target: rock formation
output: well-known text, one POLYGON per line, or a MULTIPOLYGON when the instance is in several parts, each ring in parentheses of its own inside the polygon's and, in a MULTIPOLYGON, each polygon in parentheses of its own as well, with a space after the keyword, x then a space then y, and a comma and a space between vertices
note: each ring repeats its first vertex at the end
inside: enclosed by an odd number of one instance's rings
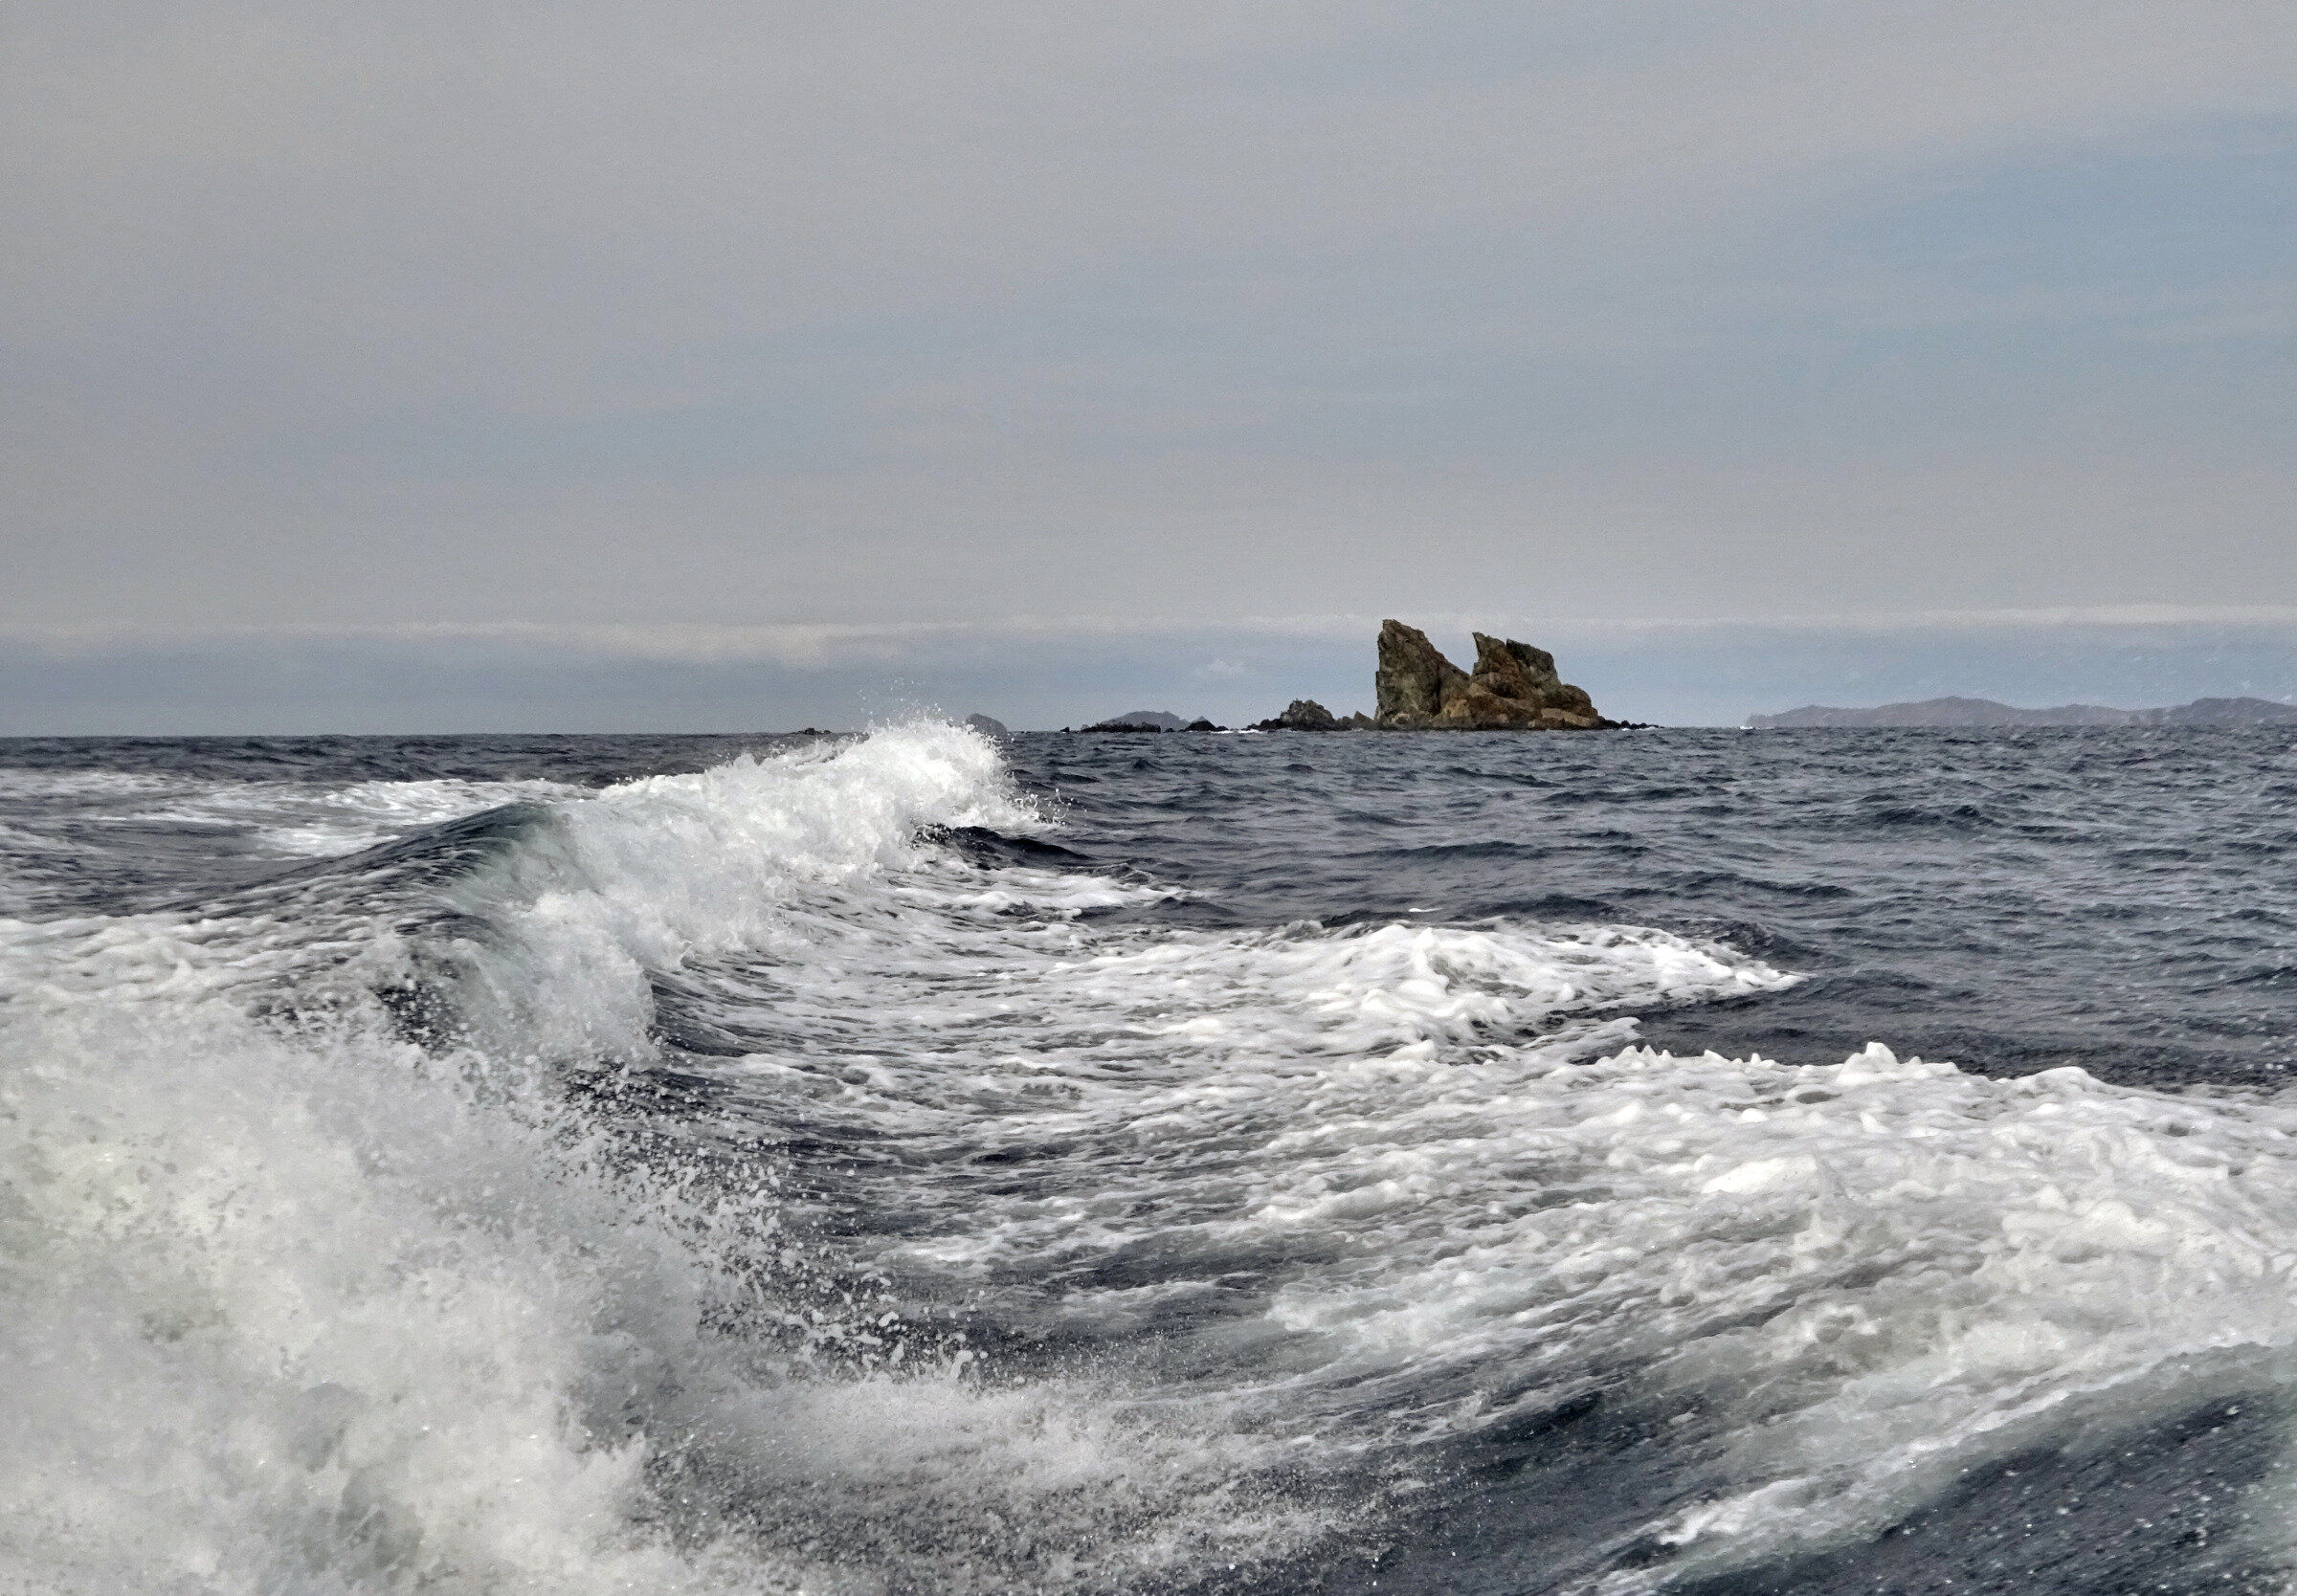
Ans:
POLYGON ((1478 653, 1474 673, 1464 672, 1444 657, 1422 632, 1392 619, 1384 621, 1377 639, 1376 712, 1337 717, 1313 699, 1294 699, 1282 714, 1252 725, 1252 731, 1617 729, 1634 723, 1614 721, 1599 715, 1586 691, 1561 680, 1551 654, 1518 641, 1473 633, 1478 653))
POLYGON ((1379 634, 1373 723, 1382 729, 1593 729, 1614 725, 1598 714, 1585 691, 1561 680, 1550 654, 1516 641, 1473 633, 1478 652, 1472 676, 1448 661, 1420 631, 1392 619, 1384 621, 1379 634))
POLYGON ((1346 729, 1344 722, 1334 717, 1320 703, 1311 699, 1295 699, 1278 716, 1255 724, 1251 729, 1264 731, 1283 730, 1330 731, 1346 729))
POLYGON ((1162 732, 1186 730, 1190 723, 1177 715, 1161 711, 1134 711, 1125 713, 1084 727, 1086 731, 1100 732, 1118 731, 1143 731, 1162 732))
POLYGON ((1374 720, 1382 728, 1404 728, 1434 724, 1446 699, 1457 699, 1466 689, 1468 677, 1436 650, 1423 632, 1392 619, 1384 621, 1378 636, 1374 720))

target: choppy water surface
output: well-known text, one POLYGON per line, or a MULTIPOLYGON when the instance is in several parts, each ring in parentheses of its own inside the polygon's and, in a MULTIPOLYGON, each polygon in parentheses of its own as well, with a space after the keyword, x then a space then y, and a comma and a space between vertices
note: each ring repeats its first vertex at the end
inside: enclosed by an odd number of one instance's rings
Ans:
POLYGON ((2297 756, 2285 736, 2242 730, 982 738, 925 723, 849 740, 625 738, 0 743, 0 1584, 53 1591, 1251 1591, 2284 1590, 2296 1570, 2297 1103, 2283 1089, 2297 1042, 2297 756))

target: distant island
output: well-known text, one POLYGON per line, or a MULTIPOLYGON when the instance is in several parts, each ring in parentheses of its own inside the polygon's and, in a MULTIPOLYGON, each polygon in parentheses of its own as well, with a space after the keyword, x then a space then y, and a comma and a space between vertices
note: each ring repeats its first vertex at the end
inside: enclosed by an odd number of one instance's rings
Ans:
MULTIPOLYGON (((1602 717, 1584 689, 1562 680, 1550 653, 1515 640, 1471 633, 1478 654, 1472 673, 1450 662, 1419 630, 1392 619, 1383 621, 1377 640, 1373 712, 1336 716, 1314 699, 1293 699, 1282 712, 1249 727, 1257 731, 1457 730, 1512 730, 1530 731, 1620 729, 1633 725, 1602 717)), ((1164 711, 1132 711, 1082 728, 1089 732, 1225 731, 1205 719, 1184 724, 1179 717, 1164 711)))
POLYGON ((1774 715, 1751 714, 1746 726, 1757 729, 1893 727, 2231 726, 2297 723, 2297 706, 2255 698, 2209 698, 2168 708, 2125 709, 2083 703, 2042 708, 2022 708, 1982 698, 1949 697, 1912 702, 1901 702, 1864 708, 1808 706, 1774 715))
POLYGON ((1177 731, 1191 729, 1217 729, 1208 720, 1192 722, 1177 715, 1163 711, 1135 710, 1118 715, 1084 728, 1088 731, 1177 731))
POLYGON ((1377 641, 1376 703, 1371 723, 1378 729, 1551 730, 1611 729, 1619 724, 1600 716, 1585 690, 1561 680, 1552 654, 1516 640, 1471 633, 1478 654, 1472 673, 1446 660, 1421 631, 1392 619, 1383 621, 1377 641))

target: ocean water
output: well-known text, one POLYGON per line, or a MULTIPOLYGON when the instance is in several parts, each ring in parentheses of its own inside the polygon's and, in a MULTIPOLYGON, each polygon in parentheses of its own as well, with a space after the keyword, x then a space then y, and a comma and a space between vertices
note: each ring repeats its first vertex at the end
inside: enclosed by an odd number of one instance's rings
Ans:
POLYGON ((0 1582, 19 1592, 1585 1592, 2286 1590, 2297 1574, 2297 748, 2251 730, 984 737, 929 721, 856 737, 0 742, 0 1582))

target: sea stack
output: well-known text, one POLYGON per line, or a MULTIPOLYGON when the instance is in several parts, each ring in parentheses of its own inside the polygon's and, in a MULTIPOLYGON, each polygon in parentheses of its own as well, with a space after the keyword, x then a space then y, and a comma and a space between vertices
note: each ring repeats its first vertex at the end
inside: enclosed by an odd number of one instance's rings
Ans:
POLYGON ((1379 634, 1374 723, 1381 729, 1532 730, 1598 729, 1617 724, 1601 717, 1583 689, 1562 681, 1550 653, 1514 640, 1473 633, 1478 652, 1474 674, 1464 672, 1445 658, 1420 631, 1392 619, 1384 621, 1379 634))

